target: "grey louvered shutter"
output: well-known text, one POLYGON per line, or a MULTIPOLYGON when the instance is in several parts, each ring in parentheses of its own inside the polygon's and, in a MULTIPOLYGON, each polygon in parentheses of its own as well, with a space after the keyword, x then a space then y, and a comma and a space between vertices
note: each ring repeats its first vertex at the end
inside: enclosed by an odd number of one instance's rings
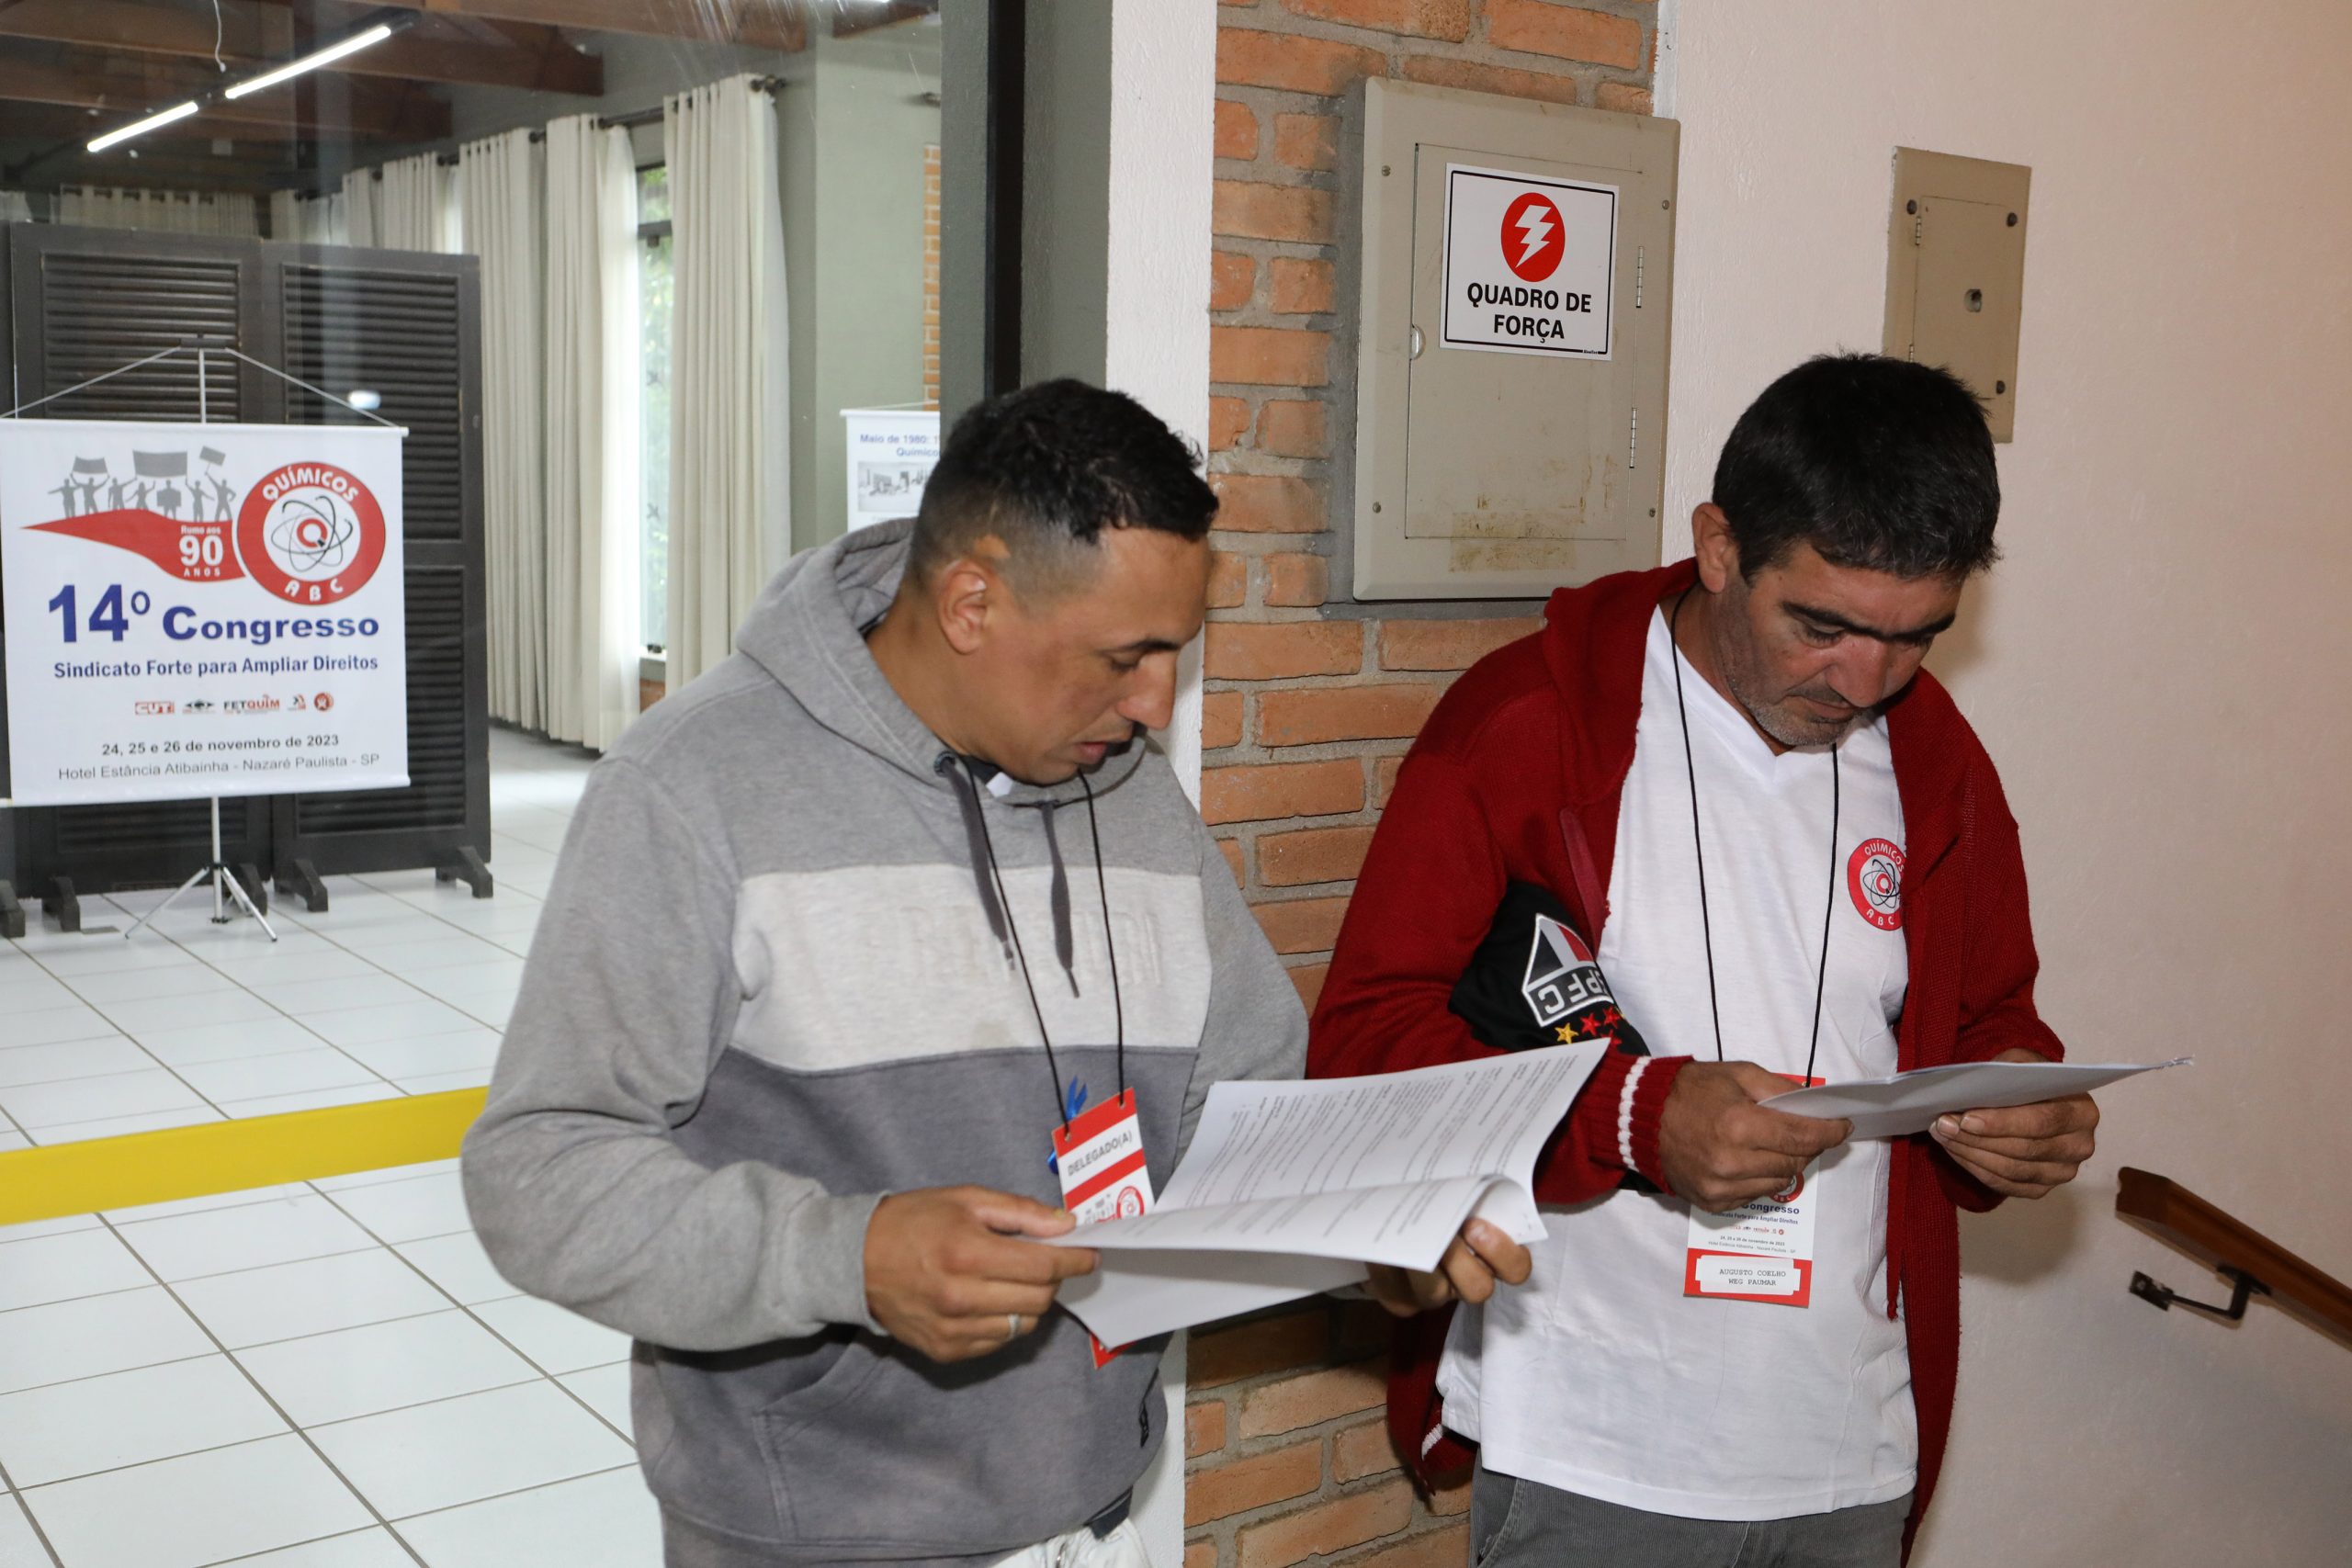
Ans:
MULTIPOLYGON (((467 848, 487 860, 490 844, 481 455, 478 265, 471 256, 266 245, 282 366, 289 374, 338 396, 361 388, 379 394, 379 415, 409 429, 402 455, 410 784, 407 788, 283 796, 278 800, 275 850, 281 873, 301 859, 322 874, 449 864, 467 848)), ((362 416, 291 385, 284 389, 288 423, 350 423, 362 416)))
MULTIPOLYGON (((46 396, 193 338, 253 350, 261 323, 260 253, 254 242, 17 223, 6 226, 9 375, 0 385, 15 389, 1 407, 46 396)), ((69 876, 80 892, 176 884, 209 859, 209 812, 204 799, 14 810, 17 882, 20 892, 38 893, 55 876, 69 876)), ((26 418, 198 420, 201 412, 215 421, 277 418, 276 399, 263 373, 221 355, 208 361, 201 392, 196 359, 179 355, 47 403, 26 418)), ((267 864, 271 825, 268 796, 222 801, 223 853, 232 864, 267 864)), ((5 692, 0 692, 0 752, 6 752, 5 692)))

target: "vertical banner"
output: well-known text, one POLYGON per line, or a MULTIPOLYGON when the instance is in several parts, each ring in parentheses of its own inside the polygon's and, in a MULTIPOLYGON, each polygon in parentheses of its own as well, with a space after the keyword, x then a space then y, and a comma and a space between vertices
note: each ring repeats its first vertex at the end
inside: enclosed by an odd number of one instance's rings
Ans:
POLYGON ((842 413, 847 428, 848 528, 852 530, 915 513, 940 449, 939 416, 936 411, 849 409, 842 413))
POLYGON ((61 805, 395 787, 408 784, 401 466, 403 432, 388 428, 0 420, 0 604, 5 605, 10 795, 17 805, 61 805))

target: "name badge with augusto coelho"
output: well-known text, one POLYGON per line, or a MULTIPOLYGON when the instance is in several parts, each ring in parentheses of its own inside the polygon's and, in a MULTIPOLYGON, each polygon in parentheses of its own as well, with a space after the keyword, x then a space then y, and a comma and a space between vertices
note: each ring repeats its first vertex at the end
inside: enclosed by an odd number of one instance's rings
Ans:
MULTIPOLYGON (((1817 1182, 1821 1158, 1809 1163, 1790 1188, 1780 1193, 1749 1201, 1720 1214, 1692 1208, 1690 1216, 1684 1285, 1684 1296, 1751 1302, 1803 1308, 1809 1306, 1818 1201, 1817 1182)), ((1805 1088, 1825 1081, 1817 1077, 1803 1081, 1792 1077, 1791 1081, 1805 1088)))

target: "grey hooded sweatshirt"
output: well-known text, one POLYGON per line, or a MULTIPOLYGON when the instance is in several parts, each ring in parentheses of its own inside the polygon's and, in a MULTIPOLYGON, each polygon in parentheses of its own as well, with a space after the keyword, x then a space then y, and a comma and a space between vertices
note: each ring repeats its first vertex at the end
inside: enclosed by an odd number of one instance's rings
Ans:
POLYGON ((594 770, 555 874, 483 1115, 464 1143, 464 1188, 481 1241, 514 1284, 632 1336, 634 1428, 673 1568, 866 1562, 976 1563, 1079 1527, 1122 1501, 1163 1438, 1155 1342, 1095 1368, 1084 1330, 1062 1311, 1000 1353, 940 1366, 888 1338, 868 1314, 863 1275, 864 1233, 883 1193, 971 1182, 1059 1204, 1048 1139, 1066 1105, 1136 1089, 1154 1182, 1165 1184, 1213 1082, 1301 1073, 1306 1024, 1299 1000, 1164 757, 1139 744, 1067 786, 980 788, 889 687, 863 642, 903 574, 910 524, 865 529, 789 562, 740 629, 737 653, 646 715, 594 770))

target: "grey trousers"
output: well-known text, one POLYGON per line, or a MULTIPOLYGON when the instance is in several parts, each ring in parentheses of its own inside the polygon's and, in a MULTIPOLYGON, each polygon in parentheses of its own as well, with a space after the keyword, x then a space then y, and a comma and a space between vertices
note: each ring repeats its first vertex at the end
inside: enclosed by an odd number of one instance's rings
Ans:
POLYGON ((1481 1464, 1475 1477, 1471 1515, 1472 1562, 1476 1568, 1897 1568, 1910 1497, 1819 1514, 1751 1522, 1689 1518, 1635 1509, 1492 1472, 1481 1464))

